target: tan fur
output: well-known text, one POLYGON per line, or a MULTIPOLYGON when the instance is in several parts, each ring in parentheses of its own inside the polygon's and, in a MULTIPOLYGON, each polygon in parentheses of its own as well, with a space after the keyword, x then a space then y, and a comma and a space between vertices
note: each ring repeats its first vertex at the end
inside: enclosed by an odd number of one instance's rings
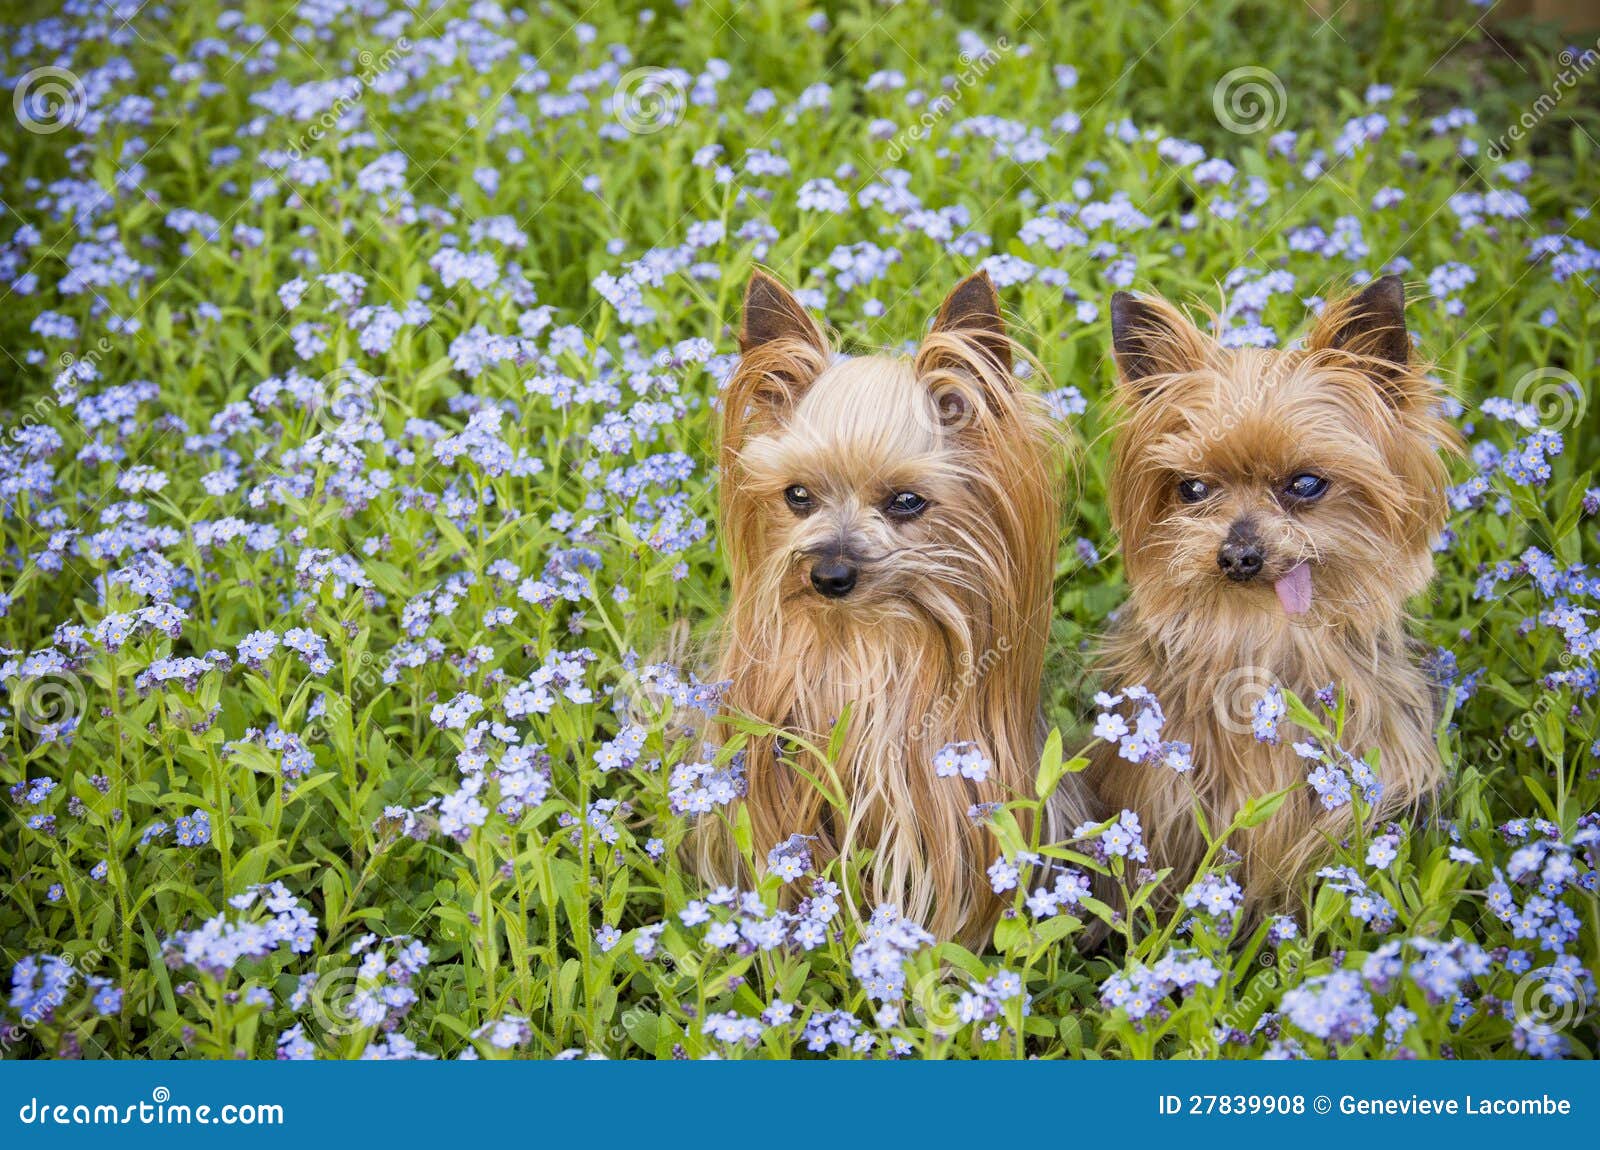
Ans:
MULTIPOLYGON (((891 903, 941 937, 981 943, 999 908, 983 873, 998 852, 990 832, 968 818, 971 805, 1030 795, 1040 747, 1039 687, 1049 620, 1059 513, 1059 454, 1048 417, 1009 373, 1010 352, 995 331, 949 305, 914 359, 872 356, 836 361, 815 326, 760 273, 748 294, 743 357, 723 396, 721 523, 733 590, 719 677, 733 681, 725 706, 826 747, 837 716, 852 708, 837 770, 849 811, 842 815, 762 737, 747 744, 748 805, 759 863, 770 848, 796 833, 811 835, 816 860, 871 851, 861 891, 870 904, 891 903), (941 745, 966 740, 978 742, 995 767, 985 783, 934 776, 931 759, 941 745), (813 562, 842 548, 861 558, 859 583, 844 599, 825 599, 808 581, 813 562), (880 508, 900 490, 919 493, 930 505, 914 522, 893 522, 880 508), (783 491, 794 483, 808 487, 818 503, 802 517, 788 507, 783 491), (752 320, 751 307, 759 291, 767 311, 752 320)), ((734 881, 737 872, 720 819, 706 818, 697 835, 697 861, 712 881, 734 881)), ((792 762, 820 774, 820 763, 791 746, 792 762)))
MULTIPOLYGON (((1114 747, 1097 750, 1090 782, 1109 807, 1135 809, 1143 818, 1152 866, 1172 866, 1186 883, 1205 850, 1192 810, 1198 801, 1214 834, 1223 831, 1247 799, 1304 782, 1308 764, 1294 753, 1289 723, 1277 747, 1258 742, 1250 732, 1251 706, 1271 683, 1291 690, 1313 707, 1312 693, 1333 682, 1347 689, 1350 716, 1342 742, 1354 755, 1380 748, 1383 793, 1372 819, 1385 820, 1415 809, 1442 781, 1433 737, 1433 691, 1408 651, 1405 601, 1428 587, 1433 571, 1430 543, 1446 520, 1446 475, 1438 450, 1457 446, 1456 432, 1437 415, 1437 388, 1407 355, 1402 321, 1378 322, 1351 299, 1328 307, 1302 350, 1222 349, 1168 304, 1147 298, 1131 339, 1118 348, 1124 410, 1110 476, 1112 520, 1121 540, 1130 597, 1099 658, 1099 677, 1108 690, 1141 683, 1157 694, 1168 720, 1164 737, 1193 744, 1194 770, 1186 775, 1121 760, 1114 747), (1266 566, 1256 580, 1232 584, 1218 569, 1217 553, 1233 523, 1248 515, 1266 548, 1266 566), (1291 617, 1274 595, 1273 580, 1302 560, 1311 564, 1314 597, 1309 612, 1291 617), (1313 505, 1294 507, 1277 496, 1285 479, 1309 470, 1331 480, 1327 494, 1313 505), (1218 491, 1201 504, 1183 504, 1175 487, 1184 478, 1203 478, 1218 491)), ((1243 857, 1238 876, 1251 906, 1280 905, 1329 840, 1349 834, 1351 807, 1328 813, 1308 787, 1299 787, 1272 819, 1231 842, 1243 857)))

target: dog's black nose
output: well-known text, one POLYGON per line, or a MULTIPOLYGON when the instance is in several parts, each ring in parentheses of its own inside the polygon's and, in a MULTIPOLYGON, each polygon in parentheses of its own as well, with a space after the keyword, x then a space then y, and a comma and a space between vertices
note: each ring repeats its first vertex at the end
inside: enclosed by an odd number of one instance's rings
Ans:
POLYGON ((857 582, 858 570, 855 565, 843 559, 835 558, 819 560, 812 568, 810 578, 814 589, 820 594, 829 598, 839 598, 849 594, 857 582))
POLYGON ((1264 564, 1263 550, 1254 540, 1236 537, 1232 533, 1219 549, 1217 557, 1218 566, 1229 579, 1236 582, 1246 582, 1254 578, 1261 570, 1264 564))

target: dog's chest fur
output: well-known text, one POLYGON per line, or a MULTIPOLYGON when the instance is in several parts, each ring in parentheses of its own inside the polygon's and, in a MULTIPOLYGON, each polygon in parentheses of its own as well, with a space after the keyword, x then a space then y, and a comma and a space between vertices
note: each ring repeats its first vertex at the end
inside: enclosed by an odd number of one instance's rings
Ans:
POLYGON ((1029 780, 1034 765, 1036 729, 1018 722, 994 667, 971 667, 947 649, 939 631, 902 618, 883 627, 827 627, 807 618, 783 621, 771 650, 743 661, 728 699, 732 706, 789 729, 819 749, 827 748, 841 716, 849 712, 830 784, 841 792, 846 810, 834 809, 799 771, 823 772, 824 766, 797 746, 780 748, 768 737, 748 745, 747 770, 752 812, 774 822, 757 833, 765 841, 791 832, 814 836, 813 852, 823 859, 872 852, 861 873, 861 889, 867 899, 896 903, 901 911, 947 937, 976 937, 991 917, 981 876, 993 844, 968 814, 975 803, 999 801, 1029 780), (995 766, 985 781, 935 776, 934 752, 953 741, 974 741, 995 766))
POLYGON ((1173 866, 1184 884, 1207 849, 1190 810, 1198 800, 1213 836, 1221 833, 1249 799, 1294 787, 1281 809, 1267 822, 1229 840, 1244 859, 1236 875, 1251 899, 1276 905, 1326 849, 1326 844, 1350 833, 1351 807, 1328 811, 1304 782, 1315 763, 1298 756, 1292 744, 1306 735, 1285 719, 1276 744, 1259 741, 1250 729, 1254 704, 1271 684, 1291 691, 1315 709, 1314 692, 1333 683, 1344 687, 1348 704, 1343 746, 1358 758, 1375 746, 1382 752, 1377 773, 1384 787, 1373 817, 1380 821, 1419 804, 1439 785, 1441 772, 1433 742, 1433 700, 1426 678, 1411 658, 1400 619, 1360 628, 1336 623, 1314 628, 1265 617, 1257 625, 1228 636, 1170 627, 1164 632, 1134 624, 1118 632, 1108 644, 1102 667, 1108 688, 1142 683, 1155 693, 1169 718, 1163 736, 1192 745, 1194 768, 1189 774, 1122 760, 1113 746, 1097 750, 1093 781, 1109 806, 1137 810, 1157 832, 1146 836, 1153 866, 1173 866))

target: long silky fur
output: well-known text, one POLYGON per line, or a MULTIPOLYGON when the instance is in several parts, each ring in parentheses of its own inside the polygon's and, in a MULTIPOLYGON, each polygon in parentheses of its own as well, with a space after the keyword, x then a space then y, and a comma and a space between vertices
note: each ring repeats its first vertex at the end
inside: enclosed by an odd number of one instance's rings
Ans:
MULTIPOLYGON (((873 355, 830 366, 830 349, 818 339, 781 339, 750 349, 724 392, 721 454, 721 524, 733 587, 718 677, 732 681, 724 706, 826 747, 836 718, 851 708, 837 773, 849 810, 836 813, 812 784, 777 754, 770 735, 746 743, 747 797, 757 859, 795 833, 811 836, 816 860, 871 852, 859 879, 868 904, 891 903, 941 937, 977 944, 986 939, 1000 906, 983 876, 997 849, 990 832, 968 817, 971 806, 1030 794, 1042 740, 1039 695, 1060 517, 1061 445, 1041 404, 963 334, 935 331, 913 359, 873 355), (795 458, 847 489, 890 471, 937 504, 913 542, 872 559, 866 578, 889 578, 896 591, 860 610, 827 602, 804 586, 801 558, 790 546, 796 526, 780 495, 795 458), (934 777, 932 758, 942 744, 974 740, 995 766, 986 782, 934 777), (960 428, 941 432, 935 394, 965 415, 960 428)), ((723 819, 702 818, 693 844, 700 871, 713 882, 741 878, 723 819)), ((1068 786, 1061 819, 1082 818, 1082 804, 1068 786)), ((792 745, 786 749, 811 773, 824 768, 792 745)))
MULTIPOLYGON (((1346 689, 1349 715, 1342 742, 1354 755, 1378 747, 1383 796, 1370 816, 1375 823, 1415 811, 1443 781, 1434 739, 1435 693, 1409 652, 1405 601, 1426 588, 1434 574, 1430 545, 1447 516, 1442 449, 1455 449, 1458 435, 1438 414, 1439 394, 1423 366, 1373 357, 1378 337, 1344 335, 1359 317, 1351 300, 1328 305, 1302 351, 1224 350, 1163 301, 1144 300, 1156 328, 1145 346, 1156 372, 1122 386, 1123 415, 1110 475, 1111 517, 1122 543, 1130 597, 1098 657, 1099 676, 1108 689, 1143 683, 1158 696, 1168 720, 1164 737, 1192 743, 1194 770, 1185 775, 1120 760, 1114 746, 1096 749, 1090 783, 1108 807, 1134 809, 1143 816, 1152 867, 1173 867, 1185 883, 1206 850, 1193 813, 1198 803, 1214 835, 1226 827, 1248 799, 1304 783, 1307 765, 1292 749, 1288 723, 1279 746, 1256 741, 1249 729, 1250 707, 1266 684, 1277 683, 1309 701, 1316 690, 1334 682, 1346 689), (1172 496, 1177 477, 1202 456, 1210 467, 1247 469, 1279 457, 1336 476, 1340 498, 1316 509, 1313 527, 1274 515, 1271 542, 1283 567, 1310 560, 1316 587, 1310 612, 1293 618, 1279 608, 1270 590, 1243 595, 1223 582, 1190 576, 1212 561, 1224 527, 1198 519, 1172 496)), ((1298 785, 1272 819, 1230 841, 1243 858, 1237 873, 1251 911, 1280 907, 1328 844, 1351 832, 1351 807, 1328 813, 1309 789, 1298 785)))

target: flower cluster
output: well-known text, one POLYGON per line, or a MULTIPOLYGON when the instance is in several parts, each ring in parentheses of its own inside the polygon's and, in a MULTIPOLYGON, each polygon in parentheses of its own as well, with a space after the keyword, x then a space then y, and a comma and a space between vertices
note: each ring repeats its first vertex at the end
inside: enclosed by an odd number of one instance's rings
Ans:
POLYGON ((874 910, 869 920, 862 928, 861 940, 850 954, 851 971, 870 1001, 881 1003, 899 1002, 905 995, 905 960, 924 948, 933 945, 935 939, 926 930, 902 917, 896 907, 880 906, 874 910))
POLYGON ((1212 960, 1193 951, 1174 948, 1152 965, 1135 964, 1125 971, 1112 974, 1100 985, 1100 1001, 1109 1010, 1121 1009, 1134 1024, 1149 1025, 1159 1021, 1170 1008, 1169 999, 1175 994, 1188 994, 1199 988, 1215 987, 1223 974, 1212 960))
POLYGON ((1162 740, 1162 732, 1166 719, 1159 702, 1147 688, 1137 684, 1116 694, 1101 692, 1096 694, 1095 702, 1100 711, 1093 730, 1094 737, 1118 744, 1118 755, 1131 762, 1163 766, 1180 773, 1186 773, 1193 768, 1192 748, 1188 743, 1162 740), (1135 712, 1131 729, 1123 716, 1111 709, 1125 702, 1130 703, 1135 712))
POLYGON ((948 744, 938 750, 933 757, 935 775, 942 778, 959 777, 981 783, 988 777, 993 765, 977 744, 972 742, 957 742, 948 744))
POLYGON ((280 881, 258 885, 228 900, 233 913, 223 912, 190 931, 176 932, 164 945, 164 956, 169 968, 192 967, 219 983, 243 961, 262 958, 282 948, 297 954, 309 954, 315 945, 318 921, 280 881))
POLYGON ((730 887, 719 887, 704 898, 689 901, 678 917, 685 927, 704 927, 703 940, 707 948, 730 950, 740 955, 792 946, 806 952, 827 944, 832 936, 831 924, 840 911, 841 888, 830 880, 818 878, 812 881, 810 895, 798 903, 794 910, 769 910, 756 892, 742 892, 730 887))
MULTIPOLYGON (((20 1025, 26 1028, 50 1023, 68 1002, 73 987, 81 973, 70 958, 52 955, 30 955, 22 958, 12 968, 8 1003, 20 1025)), ((123 993, 109 978, 88 975, 83 978, 88 992, 87 1008, 98 1016, 115 1015, 122 1009, 123 993)))

